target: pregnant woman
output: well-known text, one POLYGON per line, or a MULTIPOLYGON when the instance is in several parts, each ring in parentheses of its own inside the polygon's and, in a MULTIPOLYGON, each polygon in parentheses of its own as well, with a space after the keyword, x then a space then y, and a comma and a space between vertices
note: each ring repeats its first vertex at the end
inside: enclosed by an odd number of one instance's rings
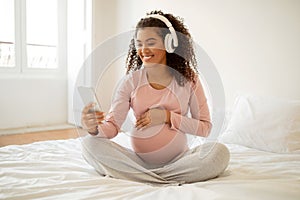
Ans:
POLYGON ((94 167, 99 174, 116 178, 155 184, 181 184, 202 181, 217 177, 226 169, 229 161, 229 151, 225 146, 219 143, 206 143, 189 150, 187 143, 187 133, 202 137, 208 137, 212 126, 207 101, 198 74, 191 36, 181 20, 170 14, 165 14, 160 11, 152 11, 139 21, 136 28, 134 37, 131 42, 127 58, 127 74, 118 88, 114 97, 109 113, 105 116, 103 112, 90 112, 92 104, 87 105, 82 112, 82 125, 90 134, 83 139, 83 155, 87 162, 94 167), (136 119, 135 126, 130 133, 133 151, 121 146, 110 140, 118 134, 123 134, 120 129, 125 120, 130 108, 133 110, 136 119))

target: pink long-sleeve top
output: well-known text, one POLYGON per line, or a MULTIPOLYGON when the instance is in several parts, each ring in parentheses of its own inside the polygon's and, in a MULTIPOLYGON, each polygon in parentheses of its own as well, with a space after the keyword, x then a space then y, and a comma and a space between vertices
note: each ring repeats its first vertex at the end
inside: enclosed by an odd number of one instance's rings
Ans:
POLYGON ((98 137, 112 138, 116 136, 125 120, 129 110, 131 107, 136 118, 137 118, 151 108, 162 108, 170 111, 170 124, 163 124, 152 126, 139 130, 133 128, 131 134, 131 140, 134 151, 146 162, 152 164, 163 164, 170 161, 188 149, 186 133, 204 137, 208 136, 212 125, 211 124, 210 115, 205 95, 199 79, 194 83, 190 82, 181 87, 174 78, 166 88, 158 90, 153 88, 149 83, 147 77, 146 69, 143 68, 126 76, 115 94, 110 110, 106 118, 105 122, 98 126, 98 137), (190 112, 190 116, 186 115, 190 112))

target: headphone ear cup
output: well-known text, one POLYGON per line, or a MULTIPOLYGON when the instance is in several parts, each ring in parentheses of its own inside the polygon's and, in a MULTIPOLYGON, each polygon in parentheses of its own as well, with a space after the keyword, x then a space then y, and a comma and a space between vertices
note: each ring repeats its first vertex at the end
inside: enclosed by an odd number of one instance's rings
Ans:
POLYGON ((164 42, 166 51, 169 53, 173 53, 175 50, 175 48, 173 48, 173 39, 171 34, 167 34, 165 37, 165 41, 164 42))

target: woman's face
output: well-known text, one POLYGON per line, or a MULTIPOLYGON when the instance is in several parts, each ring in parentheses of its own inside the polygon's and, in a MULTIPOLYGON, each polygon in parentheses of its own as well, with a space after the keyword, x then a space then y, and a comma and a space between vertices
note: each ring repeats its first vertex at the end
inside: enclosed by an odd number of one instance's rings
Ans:
POLYGON ((166 53, 163 40, 161 36, 158 35, 158 33, 159 29, 154 27, 149 27, 147 28, 139 29, 136 36, 135 45, 137 49, 138 54, 144 65, 146 66, 150 64, 161 64, 166 65, 166 53))

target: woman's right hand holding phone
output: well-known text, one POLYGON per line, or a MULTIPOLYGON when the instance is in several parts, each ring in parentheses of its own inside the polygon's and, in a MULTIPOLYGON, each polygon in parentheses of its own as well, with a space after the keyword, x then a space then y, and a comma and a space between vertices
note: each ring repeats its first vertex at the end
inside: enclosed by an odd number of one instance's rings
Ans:
POLYGON ((83 110, 82 112, 81 121, 83 128, 88 131, 91 135, 97 135, 98 133, 97 125, 101 124, 105 117, 105 113, 100 111, 94 110, 93 108, 95 107, 95 103, 91 103, 87 105, 86 105, 83 110))

